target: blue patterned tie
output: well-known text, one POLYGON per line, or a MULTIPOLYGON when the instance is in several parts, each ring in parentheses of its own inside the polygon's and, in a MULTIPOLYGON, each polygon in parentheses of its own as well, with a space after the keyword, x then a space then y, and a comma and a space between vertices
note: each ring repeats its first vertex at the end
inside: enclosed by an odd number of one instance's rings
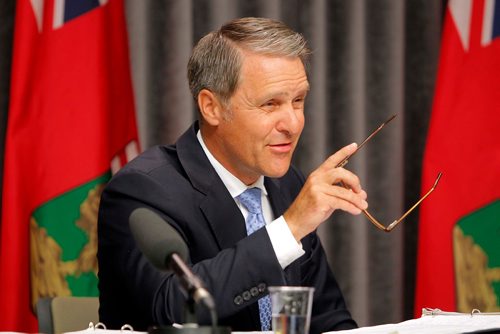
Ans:
MULTIPOLYGON (((249 212, 246 221, 247 236, 261 228, 265 226, 265 221, 262 210, 261 201, 261 188, 251 188, 248 189, 238 196, 241 203, 249 212)), ((272 316, 270 295, 266 295, 258 300, 261 325, 261 331, 267 331, 271 330, 271 316, 272 316)))

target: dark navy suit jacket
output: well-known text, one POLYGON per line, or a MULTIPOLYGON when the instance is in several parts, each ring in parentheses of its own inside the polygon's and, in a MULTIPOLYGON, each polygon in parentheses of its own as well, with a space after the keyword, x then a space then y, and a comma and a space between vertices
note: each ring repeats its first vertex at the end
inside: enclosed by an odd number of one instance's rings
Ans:
MULTIPOLYGON (((235 331, 260 330, 257 300, 267 293, 267 286, 289 285, 294 286, 311 286, 315 288, 311 325, 311 333, 357 327, 345 305, 343 297, 328 264, 318 236, 313 232, 301 241, 306 253, 283 270, 276 257, 265 227, 247 237, 244 219, 236 204, 204 153, 196 137, 198 126, 196 122, 173 146, 157 146, 145 152, 125 166, 111 180, 103 192, 100 204, 98 226, 98 249, 100 304, 100 320, 110 328, 118 328, 127 322, 137 330, 143 330, 152 325, 165 325, 183 321, 185 298, 179 288, 179 282, 172 272, 156 270, 137 248, 129 228, 129 216, 134 209, 141 207, 152 209, 177 230, 188 245, 192 269, 202 280, 215 299, 220 325, 228 325, 235 331)), ((304 176, 291 166, 287 174, 278 179, 265 178, 265 184, 275 217, 279 217, 287 209, 299 192, 304 182, 304 176)), ((209 313, 198 309, 198 315, 201 325, 210 323, 209 313)))

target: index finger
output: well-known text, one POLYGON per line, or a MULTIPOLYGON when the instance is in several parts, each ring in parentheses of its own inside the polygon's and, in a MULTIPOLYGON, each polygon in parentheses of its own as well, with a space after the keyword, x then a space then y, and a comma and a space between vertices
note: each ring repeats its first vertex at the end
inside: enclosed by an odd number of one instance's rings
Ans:
POLYGON ((355 143, 353 143, 346 146, 345 146, 329 157, 327 158, 327 162, 330 168, 331 167, 343 167, 347 162, 350 156, 356 152, 359 146, 355 143))

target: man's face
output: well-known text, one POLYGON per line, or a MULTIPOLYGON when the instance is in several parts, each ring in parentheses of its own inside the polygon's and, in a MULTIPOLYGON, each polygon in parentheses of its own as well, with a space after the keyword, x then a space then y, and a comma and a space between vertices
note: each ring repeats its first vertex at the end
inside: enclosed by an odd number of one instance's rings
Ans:
POLYGON ((243 52, 243 63, 238 87, 229 101, 227 109, 217 127, 216 134, 215 156, 230 172, 246 184, 254 183, 260 175, 272 177, 281 177, 288 171, 291 159, 304 125, 304 106, 305 98, 309 89, 309 85, 303 64, 299 58, 277 57, 257 54, 249 52, 243 52))

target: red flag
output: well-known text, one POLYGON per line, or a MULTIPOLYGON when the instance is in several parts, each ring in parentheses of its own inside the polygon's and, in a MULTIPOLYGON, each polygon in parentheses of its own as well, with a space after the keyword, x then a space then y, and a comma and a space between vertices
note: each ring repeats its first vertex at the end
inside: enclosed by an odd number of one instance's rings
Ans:
POLYGON ((138 149, 123 2, 119 0, 92 0, 80 1, 58 0, 18 0, 16 11, 10 104, 7 127, 3 187, 0 262, 0 331, 37 332, 37 324, 32 308, 38 297, 60 295, 97 295, 96 228, 96 212, 102 186, 116 169, 137 154, 138 149))
POLYGON ((428 201, 423 202, 420 213, 415 311, 416 316, 420 316, 423 307, 470 312, 472 307, 487 311, 500 309, 500 249, 498 245, 500 226, 500 112, 500 19, 500 0, 450 0, 446 12, 435 96, 424 159, 422 188, 424 192, 431 186, 438 171, 444 172, 439 187, 428 201))

